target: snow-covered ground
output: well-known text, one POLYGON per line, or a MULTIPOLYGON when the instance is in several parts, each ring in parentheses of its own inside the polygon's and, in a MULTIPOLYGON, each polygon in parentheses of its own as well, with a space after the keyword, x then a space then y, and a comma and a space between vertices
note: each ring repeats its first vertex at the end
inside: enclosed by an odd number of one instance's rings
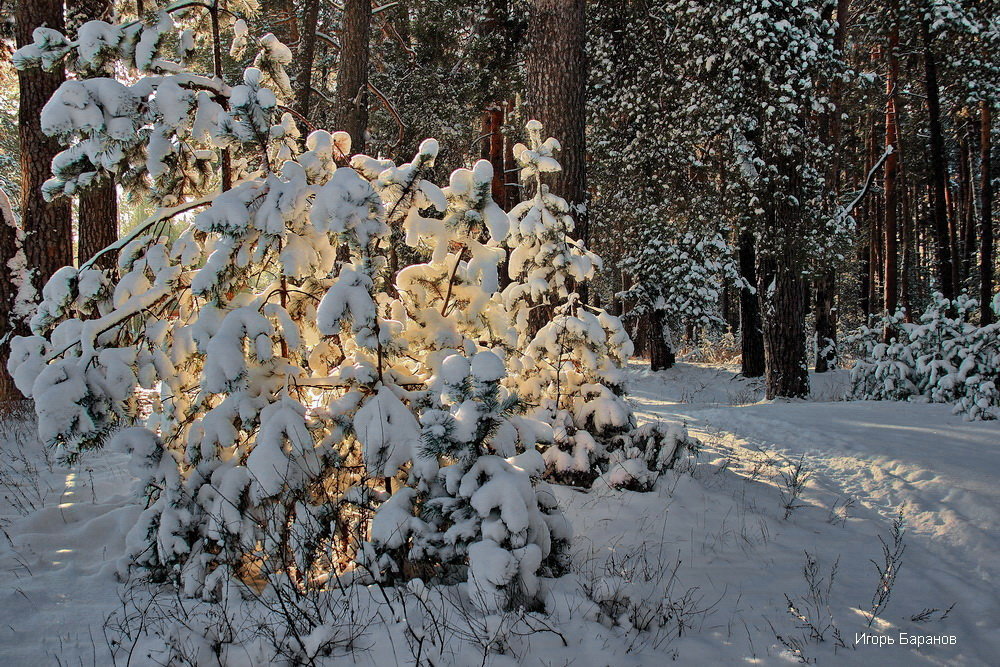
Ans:
MULTIPOLYGON (((742 380, 731 367, 687 364, 653 375, 634 365, 631 397, 641 418, 682 422, 705 444, 700 457, 662 479, 653 493, 557 487, 557 495, 576 531, 571 573, 548 584, 548 614, 477 619, 440 597, 440 633, 423 650, 440 664, 483 663, 484 651, 462 631, 477 624, 494 640, 485 660, 488 664, 659 665, 674 657, 682 664, 784 664, 815 660, 822 664, 996 664, 1000 651, 1000 443, 1000 422, 964 422, 941 405, 839 401, 847 376, 842 372, 815 377, 812 401, 762 402, 759 383, 742 380), (903 549, 888 600, 867 628, 884 561, 883 540, 891 554, 903 549), (903 637, 946 637, 948 644, 927 646, 899 643, 903 637), (800 496, 791 498, 795 465, 800 461, 804 483, 800 496), (904 527, 900 545, 894 544, 891 526, 901 509, 904 527), (861 644, 856 637, 866 631, 888 645, 861 644)), ((163 624, 150 623, 132 647, 116 629, 143 599, 141 593, 126 595, 115 573, 125 533, 139 512, 129 497, 131 481, 122 455, 106 453, 86 457, 71 468, 48 467, 38 445, 18 419, 7 417, 0 428, 2 503, 0 507, 0 665, 85 664, 161 664, 164 658, 154 635, 163 624)), ((382 609, 370 597, 357 617, 360 636, 328 663, 378 665, 413 662, 411 647, 402 637, 408 621, 397 609, 382 609)))

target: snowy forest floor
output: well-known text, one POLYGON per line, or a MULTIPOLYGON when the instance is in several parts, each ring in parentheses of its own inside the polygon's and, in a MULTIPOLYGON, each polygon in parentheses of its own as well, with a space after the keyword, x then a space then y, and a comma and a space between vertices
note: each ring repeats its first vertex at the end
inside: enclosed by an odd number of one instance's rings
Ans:
MULTIPOLYGON (((469 613, 448 590, 431 599, 423 624, 438 627, 421 651, 436 664, 659 665, 674 657, 681 664, 941 664, 995 664, 1000 649, 1000 423, 966 423, 942 405, 842 401, 845 372, 814 376, 814 395, 809 401, 763 402, 760 384, 738 377, 735 367, 687 364, 654 375, 637 362, 630 368, 632 401, 641 420, 683 421, 704 446, 700 456, 662 478, 652 493, 557 487, 558 498, 575 530, 572 573, 547 583, 547 615, 515 613, 485 619, 469 613), (868 633, 895 643, 882 646, 855 644, 856 635, 866 631, 886 560, 883 542, 898 574, 885 605, 879 608, 868 633), (954 644, 917 647, 900 643, 900 632, 918 636, 954 636, 954 644), (893 542, 892 525, 901 510, 904 527, 900 543, 893 542)), ((143 589, 123 587, 115 574, 126 531, 140 512, 129 494, 131 481, 123 455, 100 452, 67 469, 50 462, 31 434, 32 421, 14 413, 0 424, 0 665, 93 665, 164 663, 173 605, 143 589), (137 624, 138 609, 149 615, 137 624)), ((414 661, 412 646, 403 638, 407 620, 371 595, 356 595, 350 644, 320 664, 384 665, 414 661)), ((253 664, 252 652, 230 651, 227 664, 253 664)))

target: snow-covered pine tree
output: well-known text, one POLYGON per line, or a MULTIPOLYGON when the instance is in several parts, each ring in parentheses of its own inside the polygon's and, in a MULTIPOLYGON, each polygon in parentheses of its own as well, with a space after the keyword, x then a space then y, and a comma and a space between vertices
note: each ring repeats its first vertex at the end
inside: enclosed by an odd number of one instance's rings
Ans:
MULTIPOLYGON (((536 600, 539 574, 555 570, 571 531, 540 477, 547 466, 538 449, 555 452, 551 418, 611 439, 626 471, 641 461, 644 486, 688 444, 683 434, 650 428, 629 439, 635 420, 621 394, 628 339, 615 318, 579 305, 565 276, 547 276, 557 286, 556 317, 530 337, 520 330, 499 290, 498 269, 513 220, 531 253, 521 265, 551 257, 552 221, 565 226, 564 204, 539 188, 534 201, 510 219, 491 199, 492 166, 485 160, 454 172, 446 189, 426 181, 438 152, 437 141, 425 140, 411 163, 400 165, 358 154, 347 166, 351 137, 316 129, 300 147, 297 126, 280 107, 288 50, 268 35, 237 86, 165 58, 172 43, 186 44, 183 31, 162 11, 153 25, 99 26, 116 48, 102 54, 128 74, 129 85, 109 78, 67 83, 46 110, 70 145, 47 190, 54 197, 69 194, 89 181, 150 169, 149 194, 162 208, 105 252, 118 260, 112 271, 66 267, 47 284, 29 336, 13 340, 10 368, 20 390, 35 398, 44 441, 71 456, 106 443, 129 453, 147 507, 128 536, 129 565, 141 565, 156 579, 176 582, 185 594, 215 597, 232 581, 264 578, 303 589, 325 582, 358 559, 366 576, 385 580, 416 572, 440 580, 468 579, 473 600, 490 610, 536 600), (542 376, 531 415, 519 415, 518 381, 531 363, 542 376), (393 265, 391 250, 400 237, 422 261, 402 268, 393 265), (139 424, 138 387, 151 396, 151 415, 139 424), (132 137, 137 121, 154 128, 132 137)), ((19 58, 78 58, 89 43, 42 32, 19 58)), ((581 280, 596 263, 581 247, 574 253, 560 247, 581 280)), ((544 157, 540 139, 520 152, 527 173, 544 157)), ((240 55, 247 29, 236 22, 231 53, 240 55)))
POLYGON ((639 233, 640 243, 623 258, 622 267, 633 279, 632 285, 616 296, 631 305, 629 316, 648 318, 650 329, 648 333, 652 370, 661 370, 673 365, 677 333, 687 326, 709 329, 725 327, 719 308, 726 285, 739 283, 739 274, 733 259, 733 250, 721 233, 698 234, 692 231, 671 234, 670 228, 678 226, 652 223, 639 233))
MULTIPOLYGON (((550 479, 588 485, 606 470, 610 451, 627 449, 637 421, 625 397, 625 368, 634 348, 619 319, 601 309, 581 304, 576 288, 592 277, 601 264, 600 258, 570 236, 574 224, 567 202, 549 191, 541 175, 561 169, 554 153, 560 148, 555 138, 542 139, 543 127, 536 121, 529 121, 526 128, 530 145, 517 144, 513 153, 521 169, 521 176, 534 195, 511 210, 509 275, 512 281, 502 294, 518 330, 518 353, 513 363, 517 373, 509 380, 532 410, 530 414, 552 425, 556 443, 543 452, 550 479)), ((687 445, 686 436, 675 443, 679 449, 687 445)))
MULTIPOLYGON (((472 558, 476 598, 489 608, 535 598, 538 571, 569 536, 567 525, 537 477, 544 467, 535 445, 552 430, 534 420, 507 414, 519 401, 499 383, 509 375, 504 361, 516 339, 498 292, 497 269, 509 219, 490 198, 491 168, 487 161, 456 172, 443 190, 425 180, 437 154, 437 142, 427 139, 412 162, 401 166, 360 155, 349 166, 338 166, 350 152, 350 137, 315 130, 299 154, 295 123, 278 113, 283 47, 266 36, 254 64, 236 87, 162 62, 169 28, 162 13, 148 61, 159 63, 132 87, 107 78, 93 90, 64 90, 52 102, 73 155, 113 153, 111 161, 76 160, 79 169, 54 175, 50 196, 69 194, 85 180, 128 172, 138 159, 156 162, 152 194, 164 207, 107 252, 117 254, 117 275, 67 266, 47 285, 29 337, 15 340, 11 367, 20 389, 36 398, 44 440, 70 455, 105 442, 130 453, 148 506, 128 536, 130 563, 146 567, 155 579, 176 581, 187 595, 215 596, 230 578, 279 577, 305 588, 343 567, 359 545, 414 494, 412 521, 436 526, 421 544, 421 561, 465 576, 472 558), (124 148, 108 128, 137 119, 111 110, 101 92, 138 106, 145 103, 135 87, 159 102, 148 121, 163 131, 141 134, 124 148), (426 262, 392 271, 388 253, 394 227, 426 262), (202 194, 217 184, 221 149, 236 157, 232 189, 202 194), (144 426, 134 426, 139 412, 134 395, 138 386, 154 392, 152 411, 144 426), (454 499, 436 525, 424 517, 427 495, 454 499), (468 394, 457 394, 446 370, 466 361, 468 394), (185 154, 201 160, 203 178, 192 183, 185 154), (172 152, 166 157, 159 142, 169 135, 172 152), (442 446, 441 427, 457 449, 442 446)), ((64 57, 82 46, 48 33, 29 52, 40 58, 58 43, 64 57)), ((381 577, 379 555, 370 572, 381 577)))
MULTIPOLYGON (((972 316, 980 307, 978 301, 963 294, 951 301, 937 291, 917 322, 907 323, 901 310, 892 316, 885 316, 870 327, 863 327, 847 339, 858 348, 859 358, 852 370, 850 395, 856 399, 879 400, 903 400, 918 399, 954 404, 954 412, 971 419, 1000 419, 1000 324, 977 326, 971 323, 972 316), (896 335, 887 343, 882 341, 886 329, 896 335)), ((991 304, 995 312, 1000 311, 1000 295, 991 304)))
MULTIPOLYGON (((504 255, 500 244, 508 233, 508 217, 491 199, 492 166, 481 159, 473 168, 456 170, 442 192, 424 184, 431 196, 415 200, 402 220, 406 242, 427 261, 401 269, 396 280, 397 299, 386 300, 383 309, 402 325, 399 336, 406 350, 401 362, 424 381, 423 389, 409 396, 420 421, 419 445, 399 482, 405 484, 377 511, 372 523, 372 539, 360 553, 360 562, 378 579, 389 580, 422 571, 440 580, 468 579, 473 600, 489 611, 519 603, 533 603, 538 593, 537 574, 544 561, 549 572, 569 537, 568 527, 539 478, 544 466, 535 448, 539 441, 551 442, 551 429, 533 419, 519 417, 520 399, 500 383, 508 377, 507 350, 516 339, 499 294, 498 266, 504 255), (441 218, 425 217, 418 212, 437 200, 441 218)), ((394 179, 399 185, 381 190, 394 202, 401 202, 412 179, 409 169, 386 165, 379 180, 394 179)))

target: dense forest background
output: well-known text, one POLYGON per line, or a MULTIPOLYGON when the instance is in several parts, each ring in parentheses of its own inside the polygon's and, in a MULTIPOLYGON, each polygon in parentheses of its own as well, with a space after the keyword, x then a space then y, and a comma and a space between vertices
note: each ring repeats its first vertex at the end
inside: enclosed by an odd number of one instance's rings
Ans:
MULTIPOLYGON (((949 301, 964 294, 986 305, 996 290, 994 176, 991 168, 998 97, 1000 18, 993 0, 880 0, 876 1, 714 0, 400 0, 391 2, 294 0, 154 3, 96 0, 5 1, 0 6, 5 54, 0 69, 0 186, 12 202, 0 240, 0 260, 12 269, 0 286, 0 325, 17 333, 46 280, 62 265, 84 263, 159 206, 183 202, 193 187, 182 178, 164 185, 137 168, 124 173, 99 167, 93 182, 78 183, 50 203, 40 193, 61 143, 40 130, 41 108, 64 79, 100 75, 75 68, 13 68, 13 49, 31 43, 36 26, 63 29, 72 38, 91 20, 156 22, 165 12, 188 31, 187 60, 233 83, 242 67, 218 42, 244 20, 253 35, 270 32, 291 49, 287 105, 302 128, 344 129, 354 137, 353 150, 396 160, 411 155, 424 137, 437 137, 443 148, 435 169, 442 175, 484 157, 494 165, 493 197, 505 210, 523 198, 512 150, 532 117, 560 142, 562 169, 547 184, 574 207, 577 237, 605 259, 604 271, 582 296, 624 318, 637 347, 658 369, 671 365, 678 350, 741 360, 745 376, 767 375, 768 395, 798 396, 807 392, 807 368, 823 371, 841 364, 843 334, 903 308, 902 318, 912 322, 940 294, 949 301), (18 282, 27 269, 31 284, 18 282)), ((226 164, 191 165, 226 189, 226 164)), ((971 304, 968 318, 989 324, 992 310, 971 304)))

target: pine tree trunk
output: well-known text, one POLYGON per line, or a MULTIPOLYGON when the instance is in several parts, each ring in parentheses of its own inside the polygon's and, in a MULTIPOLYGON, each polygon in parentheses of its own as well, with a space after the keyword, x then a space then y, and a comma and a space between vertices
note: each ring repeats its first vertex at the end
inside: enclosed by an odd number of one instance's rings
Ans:
POLYGON ((816 293, 816 337, 817 353, 815 367, 816 373, 822 373, 836 368, 838 356, 837 349, 837 327, 836 312, 834 306, 834 296, 836 292, 836 272, 831 270, 815 280, 816 293))
POLYGON ((650 359, 650 369, 654 371, 665 370, 675 365, 676 358, 665 329, 665 312, 661 310, 654 310, 650 313, 649 320, 648 339, 650 359))
POLYGON ((991 163, 991 109, 987 100, 981 103, 980 143, 981 155, 981 183, 980 192, 981 204, 980 209, 981 223, 980 282, 981 322, 984 326, 993 322, 995 317, 990 305, 993 296, 994 254, 993 201, 991 163))
POLYGON ((368 95, 369 39, 371 20, 371 0, 345 0, 341 36, 341 46, 335 98, 335 128, 347 132, 352 137, 352 153, 364 153, 366 142, 366 133, 368 122, 368 95))
POLYGON ((935 272, 938 283, 938 288, 946 298, 953 299, 956 295, 953 271, 952 252, 946 198, 946 176, 947 172, 943 133, 941 124, 940 97, 937 75, 937 66, 929 23, 925 18, 921 22, 924 51, 925 79, 929 120, 929 156, 934 196, 933 201, 933 228, 935 240, 935 272))
MULTIPOLYGON (((65 199, 54 202, 44 202, 40 188, 49 177, 51 160, 60 150, 58 142, 41 132, 40 114, 43 107, 64 80, 63 71, 46 72, 36 68, 18 71, 19 91, 19 144, 21 159, 22 222, 25 230, 25 252, 28 266, 32 268, 32 284, 40 295, 42 286, 55 271, 64 266, 73 264, 72 229, 69 204, 65 199)), ((35 28, 43 26, 62 31, 63 27, 63 3, 58 0, 18 0, 15 11, 15 34, 18 47, 32 43, 32 33, 35 28)))
MULTIPOLYGON (((831 268, 815 280, 816 308, 815 312, 816 346, 817 352, 814 370, 819 374, 836 368, 838 355, 837 346, 837 321, 835 308, 837 288, 836 271, 831 268)), ((830 85, 830 96, 834 111, 825 117, 829 143, 833 151, 830 170, 830 181, 835 195, 840 195, 840 183, 841 157, 843 150, 841 139, 842 129, 841 115, 842 91, 842 82, 840 77, 834 77, 830 85)), ((847 31, 850 21, 850 0, 836 0, 836 26, 833 39, 833 51, 839 58, 843 54, 847 31)))
POLYGON ((948 223, 948 231, 951 265, 952 280, 956 294, 961 290, 962 283, 960 276, 960 226, 958 208, 954 188, 950 185, 951 175, 946 165, 945 181, 946 185, 945 190, 946 212, 948 223))
POLYGON ((533 0, 529 27, 530 41, 526 58, 526 108, 529 118, 537 119, 543 124, 545 135, 557 138, 563 147, 558 156, 562 171, 552 176, 551 190, 568 201, 572 208, 576 226, 574 237, 585 242, 589 240, 585 154, 586 91, 585 18, 584 0, 533 0))
POLYGON ((899 163, 899 181, 902 194, 901 200, 902 208, 901 242, 902 246, 901 252, 902 262, 900 269, 900 303, 905 312, 904 321, 912 322, 911 287, 911 276, 913 268, 913 247, 914 243, 913 232, 915 225, 913 221, 913 213, 911 189, 908 185, 904 161, 900 150, 899 163))
MULTIPOLYGON (((0 275, 0 335, 23 335, 27 333, 25 325, 12 315, 17 289, 13 276, 10 271, 2 271, 0 275)), ((0 190, 0 265, 7 267, 10 260, 14 258, 18 251, 17 232, 17 222, 14 218, 6 193, 0 190)), ((14 400, 23 398, 14 385, 13 380, 7 370, 7 362, 10 355, 9 338, 0 343, 0 401, 14 400)))
MULTIPOLYGON (((867 323, 873 311, 873 303, 872 294, 873 288, 872 249, 874 237, 872 233, 877 217, 877 210, 875 198, 871 197, 863 204, 862 213, 856 217, 856 235, 860 241, 857 258, 859 294, 859 304, 863 322, 867 323)), ((866 173, 876 164, 875 119, 871 117, 866 119, 868 130, 865 144, 867 154, 866 173)))
MULTIPOLYGON (((105 181, 92 187, 79 197, 78 208, 79 232, 77 255, 79 266, 89 260, 102 250, 118 240, 118 218, 117 189, 113 179, 109 178, 105 181)), ((94 262, 94 268, 109 269, 115 266, 115 253, 105 253, 94 262)))
MULTIPOLYGON (((80 266, 118 239, 118 194, 114 178, 107 177, 81 192, 78 201, 78 231, 77 261, 80 266)), ((113 3, 109 0, 72 0, 67 7, 67 31, 74 35, 84 23, 96 20, 111 21, 113 13, 113 3)), ((110 269, 115 265, 114 255, 109 253, 100 257, 95 263, 95 268, 110 269)))
POLYGON ((970 140, 971 128, 966 135, 960 138, 959 145, 959 203, 960 239, 959 250, 961 254, 959 266, 960 270, 960 284, 964 285, 972 274, 976 249, 976 223, 973 209, 972 172, 970 140))
MULTIPOLYGON (((893 0, 890 4, 890 19, 891 23, 887 55, 888 64, 886 82, 885 140, 886 150, 892 150, 884 162, 884 203, 885 211, 883 231, 884 235, 884 263, 883 302, 885 311, 890 315, 895 313, 898 305, 897 270, 897 233, 898 193, 897 189, 899 137, 897 108, 898 104, 897 90, 899 77, 899 62, 898 58, 899 40, 899 13, 898 0, 893 0)), ((888 327, 884 333, 887 342, 893 333, 888 327)))
POLYGON ((484 114, 483 131, 484 140, 483 145, 482 158, 488 160, 493 168, 493 177, 491 185, 492 198, 505 210, 509 210, 510 206, 507 200, 507 189, 505 185, 505 163, 504 148, 505 138, 502 132, 504 120, 504 110, 500 104, 490 107, 484 114))
POLYGON ((764 375, 765 369, 764 347, 759 299, 757 293, 756 256, 754 234, 748 230, 740 234, 738 251, 741 278, 747 283, 740 288, 740 314, 741 348, 742 353, 741 372, 744 377, 760 377, 764 375))
POLYGON ((764 307, 763 312, 766 369, 765 378, 766 399, 773 399, 779 397, 794 398, 808 396, 809 388, 805 349, 805 330, 806 292, 804 279, 783 263, 779 264, 772 259, 764 259, 758 287, 764 307))
POLYGON ((311 108, 312 79, 316 48, 320 4, 319 0, 306 0, 304 16, 304 34, 300 35, 299 64, 295 83, 296 89, 295 110, 304 118, 308 119, 311 108))
POLYGON ((794 398, 807 396, 809 391, 808 364, 806 352, 806 314, 808 298, 807 284, 803 276, 803 249, 801 239, 804 226, 802 175, 797 156, 777 153, 771 158, 776 177, 769 181, 761 199, 764 212, 763 223, 768 245, 762 249, 758 277, 758 293, 761 304, 765 357, 765 386, 767 399, 779 397, 794 398))

